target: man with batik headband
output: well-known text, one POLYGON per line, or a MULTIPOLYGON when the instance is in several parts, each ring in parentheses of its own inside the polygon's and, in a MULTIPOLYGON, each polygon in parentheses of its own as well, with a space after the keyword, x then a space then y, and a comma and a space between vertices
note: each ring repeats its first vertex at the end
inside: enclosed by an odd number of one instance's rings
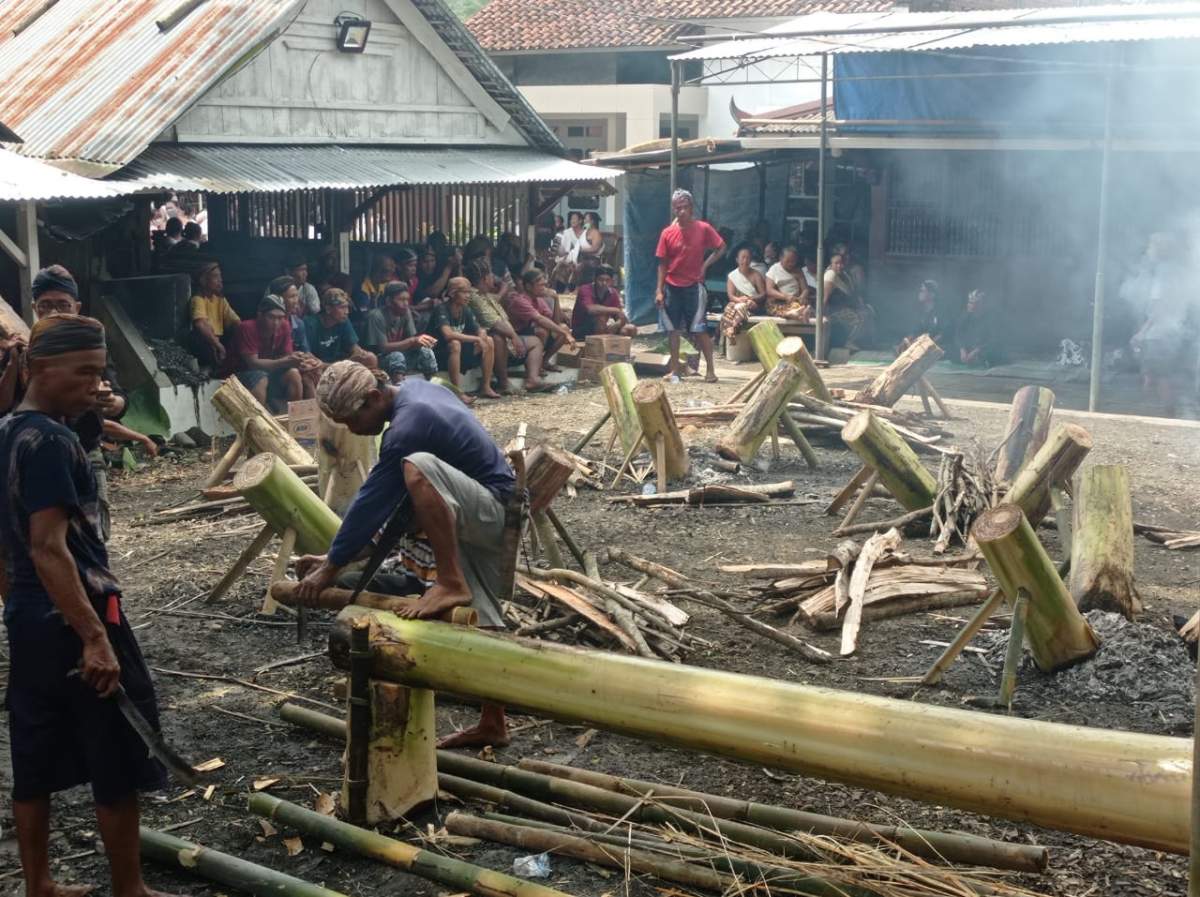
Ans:
MULTIPOLYGON (((115 425, 125 412, 127 403, 125 394, 118 384, 115 369, 107 358, 96 405, 71 420, 68 425, 75 432, 88 455, 96 478, 100 500, 101 532, 106 541, 110 534, 110 515, 108 495, 107 467, 100 446, 101 437, 109 428, 111 437, 136 439, 154 454, 158 447, 146 437, 115 425)), ((53 315, 74 315, 80 312, 79 289, 71 273, 62 265, 52 265, 39 271, 33 279, 32 288, 35 316, 40 319, 53 315)), ((24 389, 20 381, 20 370, 26 346, 19 338, 10 345, 0 379, 0 414, 6 413, 17 406, 23 397, 24 389)))
POLYGON ((10 660, 7 700, 13 773, 13 808, 26 894, 35 897, 72 897, 88 889, 59 886, 52 880, 48 860, 50 794, 90 781, 101 835, 110 861, 114 897, 148 897, 140 869, 138 791, 163 787, 165 774, 110 697, 120 685, 152 725, 158 726, 154 691, 145 662, 122 609, 120 585, 111 572, 99 522, 99 501, 93 472, 78 438, 65 422, 95 407, 106 360, 104 330, 98 321, 74 315, 51 315, 36 322, 27 349, 28 386, 21 404, 0 423, 0 538, 8 549, 8 586, 4 609, 10 660))
MULTIPOLYGON (((505 507, 515 488, 515 477, 500 449, 468 409, 447 388, 412 377, 397 386, 385 384, 370 371, 354 362, 337 362, 324 371, 316 394, 323 413, 360 435, 384 433, 377 462, 348 509, 327 556, 302 558, 302 568, 309 571, 299 585, 301 597, 314 597, 337 581, 339 573, 365 550, 398 507, 407 507, 408 529, 425 533, 434 554, 436 581, 404 616, 433 619, 453 607, 471 605, 478 611, 481 627, 503 627, 497 596, 501 585, 505 507)), ((443 740, 442 747, 509 743, 504 713, 499 705, 485 704, 479 725, 443 740)))

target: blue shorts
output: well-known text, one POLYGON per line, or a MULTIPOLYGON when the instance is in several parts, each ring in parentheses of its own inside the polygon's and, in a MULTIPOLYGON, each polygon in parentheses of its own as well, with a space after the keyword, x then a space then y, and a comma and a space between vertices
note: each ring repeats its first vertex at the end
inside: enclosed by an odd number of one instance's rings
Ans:
POLYGON ((678 286, 667 283, 664 287, 664 305, 657 310, 660 329, 670 332, 702 333, 707 330, 706 313, 706 292, 699 283, 688 286, 678 286))

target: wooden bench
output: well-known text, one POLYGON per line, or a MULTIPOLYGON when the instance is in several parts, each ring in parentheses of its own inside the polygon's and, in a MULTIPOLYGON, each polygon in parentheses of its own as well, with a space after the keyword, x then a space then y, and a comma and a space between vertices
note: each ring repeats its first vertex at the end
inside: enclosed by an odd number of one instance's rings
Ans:
MULTIPOLYGON (((784 336, 799 336, 804 338, 816 357, 828 359, 830 329, 827 325, 824 329, 821 352, 815 350, 816 338, 816 330, 815 323, 805 323, 780 317, 760 315, 755 315, 750 317, 744 329, 748 329, 758 323, 764 321, 772 321, 776 322, 784 336)), ((722 317, 720 313, 708 313, 707 318, 708 323, 717 326, 720 339, 723 345, 724 336, 720 334, 719 327, 722 317)))

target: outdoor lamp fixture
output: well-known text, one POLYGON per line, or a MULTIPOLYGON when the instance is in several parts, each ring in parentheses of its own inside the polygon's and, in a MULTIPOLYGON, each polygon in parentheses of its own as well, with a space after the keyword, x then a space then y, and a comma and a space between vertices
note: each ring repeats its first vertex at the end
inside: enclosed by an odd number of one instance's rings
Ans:
POLYGON ((361 18, 354 14, 342 13, 335 18, 334 24, 337 29, 336 45, 339 52, 352 53, 362 53, 365 49, 372 24, 370 20, 361 18))

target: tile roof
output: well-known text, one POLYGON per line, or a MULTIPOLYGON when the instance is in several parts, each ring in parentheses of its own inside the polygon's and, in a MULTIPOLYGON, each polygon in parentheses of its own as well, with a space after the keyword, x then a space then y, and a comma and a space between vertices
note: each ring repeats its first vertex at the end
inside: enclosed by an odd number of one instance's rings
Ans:
POLYGON ((677 46, 677 37, 696 22, 719 19, 793 17, 817 11, 848 13, 880 12, 892 9, 894 0, 492 0, 468 20, 468 26, 482 47, 489 52, 617 47, 677 46))

